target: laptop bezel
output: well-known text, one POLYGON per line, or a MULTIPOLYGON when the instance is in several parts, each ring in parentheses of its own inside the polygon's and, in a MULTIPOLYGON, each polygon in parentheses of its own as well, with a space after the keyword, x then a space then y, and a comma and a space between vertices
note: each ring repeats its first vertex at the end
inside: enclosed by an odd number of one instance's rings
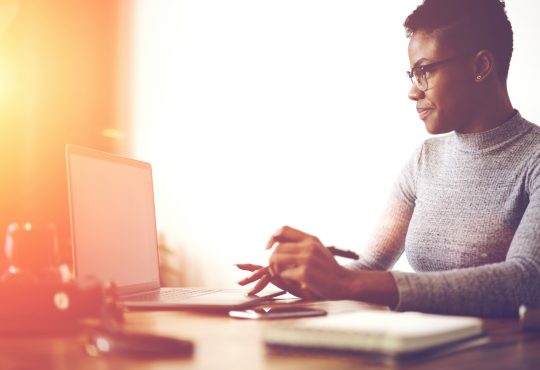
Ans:
MULTIPOLYGON (((78 272, 78 265, 75 224, 75 208, 74 206, 71 161, 73 155, 77 155, 89 158, 101 160, 127 165, 134 166, 149 171, 152 179, 152 167, 150 163, 100 151, 75 145, 68 144, 65 148, 68 185, 68 194, 72 251, 73 274, 76 280, 83 280, 90 277, 81 276, 78 272)), ((125 295, 156 290, 161 287, 160 277, 158 268, 157 280, 146 283, 117 286, 117 291, 119 295, 125 295)), ((155 212, 152 213, 155 239, 154 240, 156 257, 159 265, 159 258, 157 234, 156 223, 153 181, 152 182, 152 207, 155 212)))

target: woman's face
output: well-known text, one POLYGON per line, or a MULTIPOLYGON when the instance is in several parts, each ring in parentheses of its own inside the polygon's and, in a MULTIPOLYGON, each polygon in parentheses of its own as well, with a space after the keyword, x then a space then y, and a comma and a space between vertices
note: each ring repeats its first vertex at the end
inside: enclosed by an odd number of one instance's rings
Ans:
POLYGON ((432 68, 426 68, 428 87, 427 91, 422 91, 414 84, 409 93, 409 98, 416 102, 416 106, 420 119, 424 121, 427 131, 432 134, 440 134, 455 131, 466 133, 472 119, 475 106, 472 91, 474 84, 474 72, 470 66, 470 56, 458 57, 460 54, 441 44, 437 39, 435 35, 419 31, 414 33, 410 39, 408 50, 409 59, 411 68, 426 65, 448 59, 456 58, 432 68))

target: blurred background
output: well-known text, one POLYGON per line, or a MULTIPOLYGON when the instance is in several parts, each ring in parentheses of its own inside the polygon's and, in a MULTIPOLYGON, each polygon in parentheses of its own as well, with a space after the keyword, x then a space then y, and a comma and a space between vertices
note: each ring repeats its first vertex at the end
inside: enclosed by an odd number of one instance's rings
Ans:
MULTIPOLYGON (((134 157, 153 163, 157 224, 165 284, 230 287, 243 275, 232 266, 239 262, 264 262, 268 255, 262 250, 269 236, 281 225, 290 225, 316 235, 325 243, 361 252, 382 209, 394 180, 409 154, 428 136, 407 95, 411 83, 404 74, 409 68, 403 20, 421 1, 406 0, 387 2, 296 0, 283 1, 221 0, 1 0, 0 11, 0 231, 13 221, 54 222, 58 233, 62 261, 71 262, 64 146, 67 142, 134 157)), ((507 0, 507 10, 514 29, 514 52, 508 82, 513 105, 529 120, 540 123, 540 110, 536 90, 540 84, 540 25, 540 3, 534 0, 507 0)), ((409 270, 405 258, 395 268, 409 270)))

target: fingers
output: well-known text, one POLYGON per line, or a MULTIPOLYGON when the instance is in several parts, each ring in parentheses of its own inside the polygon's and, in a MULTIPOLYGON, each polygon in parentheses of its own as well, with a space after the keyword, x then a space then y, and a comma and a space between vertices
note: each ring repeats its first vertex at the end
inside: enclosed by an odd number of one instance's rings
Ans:
POLYGON ((266 245, 266 249, 270 249, 275 243, 282 242, 280 243, 287 242, 299 242, 307 238, 316 238, 311 235, 296 229, 292 228, 288 226, 284 226, 279 229, 271 236, 266 245))
POLYGON ((309 243, 309 241, 303 241, 299 242, 291 242, 293 243, 285 242, 281 242, 277 245, 274 248, 273 254, 279 253, 280 254, 300 254, 304 252, 306 252, 306 247, 309 243))
POLYGON ((282 271, 288 268, 297 266, 302 263, 304 259, 302 254, 282 252, 280 248, 279 252, 275 251, 271 256, 269 260, 269 271, 272 276, 279 275, 281 271, 282 271))
MULTIPOLYGON (((270 276, 268 268, 260 268, 247 278, 243 279, 237 283, 243 286, 256 281, 257 281, 256 285, 248 292, 248 295, 255 295, 264 289, 270 283, 298 297, 309 299, 314 299, 318 296, 312 292, 302 280, 298 279, 303 276, 302 274, 303 268, 299 266, 291 266, 290 266, 279 275, 270 276)), ((259 266, 257 265, 251 265, 250 268, 254 266, 259 266)))
POLYGON ((264 267, 265 268, 260 268, 253 273, 253 274, 248 277, 243 279, 238 282, 239 285, 245 285, 260 279, 265 276, 268 276, 269 273, 268 268, 264 267))
POLYGON ((262 276, 255 286, 248 292, 248 295, 254 295, 261 291, 262 290, 270 283, 271 279, 272 278, 268 275, 263 275, 265 276, 262 276))
MULTIPOLYGON (((270 265, 266 268, 259 265, 249 264, 237 264, 238 269, 254 272, 248 277, 243 279, 238 282, 241 286, 257 281, 256 285, 250 290, 248 294, 253 295, 258 293, 271 283, 299 297, 310 298, 316 297, 315 293, 311 291, 302 279, 306 264, 317 255, 321 255, 320 250, 326 250, 319 240, 314 236, 288 226, 284 226, 276 231, 267 242, 266 249, 272 248, 278 243, 270 258, 270 265)), ((330 256, 330 252, 326 251, 330 256)))
POLYGON ((252 264, 235 264, 235 266, 242 270, 249 271, 255 271, 260 269, 264 267, 263 266, 252 264))
POLYGON ((280 278, 278 277, 280 276, 273 276, 272 278, 271 276, 270 282, 277 287, 283 290, 290 292, 290 286, 280 278))
POLYGON ((299 266, 299 267, 287 269, 280 274, 280 278, 290 287, 289 292, 299 297, 312 300, 320 298, 321 297, 311 290, 305 280, 304 271, 303 267, 299 266))
POLYGON ((302 289, 306 287, 306 285, 304 281, 304 267, 300 266, 296 266, 298 267, 293 267, 283 270, 280 274, 280 278, 290 283, 290 282, 294 282, 299 286, 297 287, 302 288, 302 289))
POLYGON ((279 274, 283 270, 291 267, 300 266, 314 261, 320 259, 330 259, 336 261, 332 255, 316 238, 310 237, 311 238, 295 243, 279 243, 275 248, 269 260, 270 273, 273 275, 279 274))

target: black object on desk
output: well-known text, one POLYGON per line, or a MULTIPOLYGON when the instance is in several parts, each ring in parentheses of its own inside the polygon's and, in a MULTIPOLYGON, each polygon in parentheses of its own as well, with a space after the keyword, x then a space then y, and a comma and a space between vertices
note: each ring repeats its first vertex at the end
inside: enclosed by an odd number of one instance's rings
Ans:
POLYGON ((121 355, 137 357, 187 357, 193 355, 194 346, 192 342, 188 340, 174 338, 149 334, 135 333, 105 329, 89 329, 88 341, 85 347, 86 353, 92 356, 102 355, 121 355))

